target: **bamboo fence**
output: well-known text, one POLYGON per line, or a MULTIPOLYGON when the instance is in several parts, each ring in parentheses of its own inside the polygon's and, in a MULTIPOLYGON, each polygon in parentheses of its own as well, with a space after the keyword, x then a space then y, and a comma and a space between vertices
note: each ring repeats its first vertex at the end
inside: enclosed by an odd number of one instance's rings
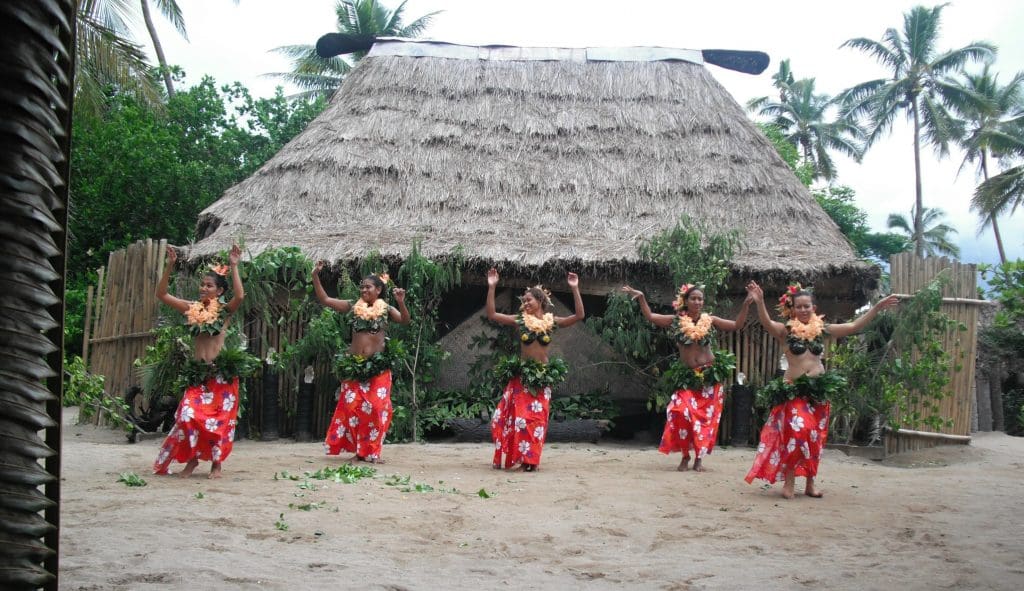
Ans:
MULTIPOLYGON (((108 396, 120 397, 133 385, 137 384, 134 368, 135 359, 143 357, 146 347, 154 343, 155 338, 150 331, 156 326, 159 312, 159 302, 155 296, 155 288, 159 279, 167 245, 165 240, 155 241, 146 239, 109 254, 107 267, 99 268, 97 286, 87 288, 85 323, 83 342, 83 360, 90 373, 105 376, 105 389, 108 396)), ((102 420, 102 413, 96 413, 96 422, 102 420)))
MULTIPOLYGON (((988 303, 977 299, 976 278, 976 266, 938 257, 919 258, 911 253, 901 253, 890 258, 890 271, 892 292, 898 294, 912 294, 923 288, 945 269, 950 269, 951 280, 943 289, 942 311, 955 321, 964 325, 966 330, 948 334, 943 341, 943 348, 953 356, 953 366, 950 371, 950 381, 944 397, 939 401, 939 415, 952 420, 952 424, 937 431, 939 437, 925 433, 915 433, 902 429, 888 432, 885 439, 886 453, 896 453, 929 447, 944 443, 962 443, 969 440, 975 380, 974 380, 979 307, 988 303), (949 435, 957 437, 940 437, 949 435)), ((906 426, 912 431, 919 430, 914 426, 906 426)))

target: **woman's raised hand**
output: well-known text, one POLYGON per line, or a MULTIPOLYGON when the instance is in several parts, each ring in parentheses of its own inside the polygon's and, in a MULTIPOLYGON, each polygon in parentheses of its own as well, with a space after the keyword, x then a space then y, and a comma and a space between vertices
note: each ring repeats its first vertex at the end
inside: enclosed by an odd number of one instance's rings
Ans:
POLYGON ((323 260, 318 260, 315 264, 313 271, 313 274, 318 275, 322 270, 325 265, 325 261, 323 260))
POLYGON ((567 275, 567 280, 569 287, 574 289, 579 287, 579 279, 577 274, 570 271, 567 275))
POLYGON ((644 295, 642 291, 631 287, 627 285, 621 287, 621 291, 627 294, 630 298, 634 300, 644 295))
POLYGON ((171 266, 175 265, 177 261, 177 253, 173 246, 168 245, 166 250, 168 263, 171 266))
POLYGON ((406 290, 402 288, 397 288, 397 287, 391 290, 396 302, 400 304, 404 303, 406 295, 406 290))
POLYGON ((755 281, 751 280, 746 286, 746 289, 748 293, 748 297, 752 298, 752 301, 757 302, 763 300, 763 290, 755 281))
POLYGON ((493 287, 497 285, 499 278, 498 271, 493 267, 487 271, 487 283, 489 287, 493 287))
POLYGON ((241 258, 241 249, 237 244, 233 244, 229 254, 229 262, 232 267, 236 267, 239 263, 241 258))

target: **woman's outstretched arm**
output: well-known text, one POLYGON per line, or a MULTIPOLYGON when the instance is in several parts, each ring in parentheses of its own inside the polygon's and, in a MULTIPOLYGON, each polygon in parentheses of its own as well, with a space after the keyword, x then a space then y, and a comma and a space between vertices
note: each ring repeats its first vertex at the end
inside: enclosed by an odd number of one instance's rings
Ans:
POLYGON ((158 284, 155 294, 160 301, 177 311, 183 313, 187 312, 191 303, 189 302, 168 294, 168 289, 171 272, 177 261, 177 255, 176 250, 171 246, 167 246, 167 263, 162 276, 158 284))
POLYGON ((329 297, 323 287, 320 280, 319 275, 324 266, 325 262, 321 260, 317 262, 314 268, 312 276, 312 281, 315 295, 320 303, 325 306, 341 313, 347 313, 351 308, 351 302, 329 297))
POLYGON ((662 328, 670 327, 674 319, 673 315, 656 314, 652 312, 643 292, 627 285, 620 289, 632 299, 637 301, 639 305, 644 318, 656 326, 662 328))

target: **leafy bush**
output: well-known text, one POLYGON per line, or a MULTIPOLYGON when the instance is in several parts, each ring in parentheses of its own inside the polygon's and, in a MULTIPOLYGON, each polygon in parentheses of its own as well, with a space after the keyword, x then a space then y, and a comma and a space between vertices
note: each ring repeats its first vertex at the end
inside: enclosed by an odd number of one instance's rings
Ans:
POLYGON ((919 291, 910 300, 903 300, 896 311, 880 313, 861 334, 831 348, 831 366, 846 376, 850 387, 838 391, 832 398, 832 428, 837 440, 851 441, 865 420, 872 422, 872 430, 885 423, 893 427, 916 429, 924 425, 936 430, 953 422, 939 413, 939 402, 945 397, 951 368, 959 369, 963 352, 957 347, 952 351, 946 350, 942 339, 947 335, 965 330, 964 326, 954 321, 940 311, 943 287, 949 280, 949 271, 943 271, 927 286, 919 291))
POLYGON ((132 427, 128 420, 128 408, 122 399, 108 396, 104 388, 104 376, 91 374, 86 370, 82 357, 74 356, 70 362, 64 361, 64 388, 62 406, 79 406, 79 423, 84 422, 93 417, 100 411, 109 420, 112 426, 128 430, 132 427))
POLYGON ((1024 436, 1024 389, 1015 389, 1003 392, 1003 405, 1005 425, 1005 432, 1011 435, 1024 436))

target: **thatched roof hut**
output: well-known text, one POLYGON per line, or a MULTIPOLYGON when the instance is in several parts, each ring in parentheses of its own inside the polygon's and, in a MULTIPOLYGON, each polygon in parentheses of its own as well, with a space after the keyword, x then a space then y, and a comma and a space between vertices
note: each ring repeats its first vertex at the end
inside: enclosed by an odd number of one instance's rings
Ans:
POLYGON ((859 261, 844 236, 800 183, 740 107, 700 61, 700 52, 658 49, 566 49, 469 46, 384 39, 349 74, 327 110, 254 174, 201 213, 192 258, 210 255, 241 236, 253 254, 276 246, 297 245, 312 258, 342 261, 358 259, 374 248, 386 257, 401 258, 418 237, 427 256, 445 255, 459 244, 470 261, 546 278, 570 268, 585 276, 622 280, 639 266, 637 240, 672 226, 683 213, 719 228, 745 230, 746 247, 733 261, 738 273, 768 280, 795 277, 838 286, 836 297, 861 301, 874 286, 877 270, 859 261))

